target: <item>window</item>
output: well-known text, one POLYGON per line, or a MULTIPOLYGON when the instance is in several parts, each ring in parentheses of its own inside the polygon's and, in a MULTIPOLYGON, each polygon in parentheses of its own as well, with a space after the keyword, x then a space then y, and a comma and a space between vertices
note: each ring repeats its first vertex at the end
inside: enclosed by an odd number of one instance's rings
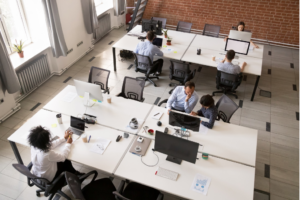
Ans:
POLYGON ((98 16, 110 9, 113 8, 113 0, 94 0, 96 8, 96 11, 98 16))
POLYGON ((31 43, 31 41, 28 30, 23 11, 22 5, 20 1, 21 0, 0 0, 0 30, 4 39, 7 49, 9 53, 10 54, 14 53, 13 48, 12 50, 11 46, 16 43, 16 39, 18 42, 21 40, 27 44, 31 43))

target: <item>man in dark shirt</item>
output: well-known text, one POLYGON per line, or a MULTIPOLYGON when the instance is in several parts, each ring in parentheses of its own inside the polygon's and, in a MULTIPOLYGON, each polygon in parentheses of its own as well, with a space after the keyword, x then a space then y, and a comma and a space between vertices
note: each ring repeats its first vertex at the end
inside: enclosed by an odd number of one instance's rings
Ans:
POLYGON ((212 129, 214 125, 214 123, 216 119, 218 114, 218 110, 215 105, 214 102, 214 100, 211 95, 205 95, 200 98, 200 103, 202 106, 202 108, 196 112, 193 112, 193 110, 190 114, 195 116, 199 115, 209 119, 209 122, 205 122, 201 120, 200 123, 206 127, 212 129))

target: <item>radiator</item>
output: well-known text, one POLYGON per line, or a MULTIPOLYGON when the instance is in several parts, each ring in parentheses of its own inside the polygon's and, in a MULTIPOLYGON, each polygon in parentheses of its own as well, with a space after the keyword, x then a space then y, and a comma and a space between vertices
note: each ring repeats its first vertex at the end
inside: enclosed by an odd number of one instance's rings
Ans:
POLYGON ((21 86, 21 95, 25 95, 29 93, 38 87, 50 77, 51 75, 47 60, 47 55, 41 55, 35 59, 19 69, 15 70, 21 86))
POLYGON ((97 39, 95 40, 99 40, 100 39, 108 33, 111 29, 111 21, 110 14, 108 13, 104 15, 99 18, 98 17, 98 22, 99 28, 96 29, 96 37, 97 39))

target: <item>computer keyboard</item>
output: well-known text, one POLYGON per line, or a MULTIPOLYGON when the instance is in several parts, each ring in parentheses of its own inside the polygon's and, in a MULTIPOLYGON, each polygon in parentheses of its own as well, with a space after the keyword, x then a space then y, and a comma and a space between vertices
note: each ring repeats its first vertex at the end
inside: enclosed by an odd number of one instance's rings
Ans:
POLYGON ((171 180, 176 181, 179 174, 175 172, 159 167, 156 173, 156 175, 166 178, 171 180))
POLYGON ((72 133, 80 136, 82 133, 82 131, 79 131, 70 127, 66 130, 71 130, 71 132, 74 132, 72 133))

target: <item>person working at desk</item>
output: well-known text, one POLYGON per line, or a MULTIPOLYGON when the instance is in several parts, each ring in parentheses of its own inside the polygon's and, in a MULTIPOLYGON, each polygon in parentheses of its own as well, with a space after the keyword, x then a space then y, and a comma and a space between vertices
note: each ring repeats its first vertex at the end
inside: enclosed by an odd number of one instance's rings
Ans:
POLYGON ((58 177, 62 172, 67 171, 77 175, 84 175, 73 168, 71 161, 66 159, 70 151, 70 147, 72 143, 72 136, 71 138, 72 133, 70 130, 65 132, 64 138, 60 138, 55 140, 51 142, 51 136, 50 132, 41 126, 38 126, 31 129, 28 137, 28 141, 31 147, 31 160, 33 165, 32 169, 32 173, 37 176, 42 178, 46 178, 47 180, 51 181, 58 177), (61 153, 58 153, 52 150, 59 145, 66 142, 65 146, 61 153))
MULTIPOLYGON (((245 23, 242 21, 240 21, 237 25, 238 32, 239 31, 244 31, 245 29, 245 23)), ((250 40, 251 45, 255 47, 255 48, 259 48, 259 46, 255 44, 250 40)), ((226 41, 228 37, 227 37, 223 39, 225 40, 223 41, 226 41)))
POLYGON ((163 56, 163 52, 156 46, 152 44, 153 41, 155 37, 155 35, 153 31, 148 31, 147 36, 146 35, 147 40, 145 42, 141 42, 139 43, 134 51, 134 53, 146 56, 149 56, 153 64, 153 65, 157 67, 156 74, 159 75, 160 75, 162 70, 163 64, 163 59, 159 59, 155 61, 153 61, 153 59, 154 55, 163 56))
POLYGON ((202 116, 209 119, 209 122, 205 122, 201 120, 200 123, 206 127, 212 129, 214 125, 214 123, 218 115, 218 110, 215 105, 213 97, 210 95, 205 95, 200 98, 200 103, 202 107, 202 108, 196 112, 192 111, 190 114, 194 116, 198 116, 196 115, 202 116))
POLYGON ((232 62, 235 56, 235 51, 233 50, 228 50, 226 54, 224 59, 218 64, 217 69, 226 73, 233 74, 237 74, 242 73, 246 65, 246 62, 243 62, 241 67, 238 65, 234 65, 232 62))
POLYGON ((185 86, 177 86, 172 93, 172 94, 169 99, 168 99, 166 108, 168 109, 168 114, 171 109, 183 112, 190 113, 194 108, 197 103, 199 96, 194 92, 195 88, 195 84, 193 82, 189 81, 185 83, 185 86))

